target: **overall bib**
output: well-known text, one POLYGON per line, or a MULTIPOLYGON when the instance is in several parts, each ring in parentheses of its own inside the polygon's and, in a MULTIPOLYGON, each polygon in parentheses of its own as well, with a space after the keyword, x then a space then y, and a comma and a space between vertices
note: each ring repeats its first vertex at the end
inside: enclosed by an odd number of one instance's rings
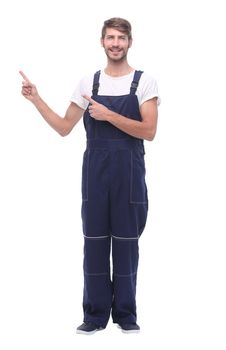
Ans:
MULTIPOLYGON (((87 135, 87 147, 84 153, 82 176, 82 213, 84 240, 84 291, 83 300, 84 322, 92 322, 99 326, 105 328, 109 319, 111 311, 113 322, 119 324, 136 322, 136 282, 138 262, 138 240, 146 224, 148 205, 147 190, 145 180, 144 147, 143 140, 135 138, 121 131, 106 121, 98 121, 91 117, 87 108, 84 114, 84 123, 87 135), (112 249, 112 271, 109 257, 112 249)), ((132 83, 128 95, 118 96, 112 96, 98 95, 100 70, 94 76, 92 98, 112 110, 126 117, 140 121, 141 119, 138 100, 135 94, 142 71, 135 71, 132 83)))

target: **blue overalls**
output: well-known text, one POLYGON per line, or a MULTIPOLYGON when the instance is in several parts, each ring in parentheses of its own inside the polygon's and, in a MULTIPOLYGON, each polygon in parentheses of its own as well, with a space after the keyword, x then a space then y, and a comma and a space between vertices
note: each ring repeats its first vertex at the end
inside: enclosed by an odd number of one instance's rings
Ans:
MULTIPOLYGON (((138 262, 138 240, 146 224, 148 205, 147 190, 145 180, 144 147, 143 140, 135 138, 121 131, 106 121, 98 121, 91 117, 87 108, 84 114, 84 123, 87 135, 87 148, 84 153, 82 176, 82 214, 84 238, 84 291, 83 300, 84 322, 92 322, 99 326, 105 328, 112 312, 113 323, 136 323, 136 282, 138 262), (112 249, 112 272, 110 262, 110 255, 112 249)), ((100 71, 94 74, 92 98, 96 101, 104 105, 108 108, 122 115, 135 120, 141 120, 137 96, 135 94, 142 71, 135 71, 133 81, 127 95, 119 96, 112 96, 98 95, 100 71)))

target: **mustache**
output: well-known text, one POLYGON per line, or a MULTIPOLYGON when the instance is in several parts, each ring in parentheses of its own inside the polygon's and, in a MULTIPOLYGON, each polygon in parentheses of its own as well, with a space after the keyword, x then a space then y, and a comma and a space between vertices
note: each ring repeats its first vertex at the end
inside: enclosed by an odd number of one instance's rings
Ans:
POLYGON ((123 48, 121 48, 117 46, 113 46, 108 49, 110 50, 114 50, 123 51, 123 48))

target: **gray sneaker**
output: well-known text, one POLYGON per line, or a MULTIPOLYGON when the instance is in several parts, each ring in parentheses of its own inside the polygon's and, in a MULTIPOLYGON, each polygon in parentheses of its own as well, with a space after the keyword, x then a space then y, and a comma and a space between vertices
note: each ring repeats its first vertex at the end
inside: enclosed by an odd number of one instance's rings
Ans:
POLYGON ((139 333, 140 331, 140 327, 135 323, 129 323, 125 324, 119 324, 119 328, 121 328, 122 332, 125 333, 139 333))
POLYGON ((91 335, 100 330, 103 330, 103 328, 94 324, 95 323, 89 322, 85 322, 77 328, 76 333, 79 334, 91 335))

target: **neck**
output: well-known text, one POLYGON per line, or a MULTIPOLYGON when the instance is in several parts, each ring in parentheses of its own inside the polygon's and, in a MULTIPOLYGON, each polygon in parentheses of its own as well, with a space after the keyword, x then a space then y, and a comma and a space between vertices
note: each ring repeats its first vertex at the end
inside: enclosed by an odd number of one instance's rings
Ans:
POLYGON ((106 74, 114 77, 126 75, 130 73, 134 70, 128 63, 129 62, 108 62, 108 63, 104 71, 105 71, 106 74))

